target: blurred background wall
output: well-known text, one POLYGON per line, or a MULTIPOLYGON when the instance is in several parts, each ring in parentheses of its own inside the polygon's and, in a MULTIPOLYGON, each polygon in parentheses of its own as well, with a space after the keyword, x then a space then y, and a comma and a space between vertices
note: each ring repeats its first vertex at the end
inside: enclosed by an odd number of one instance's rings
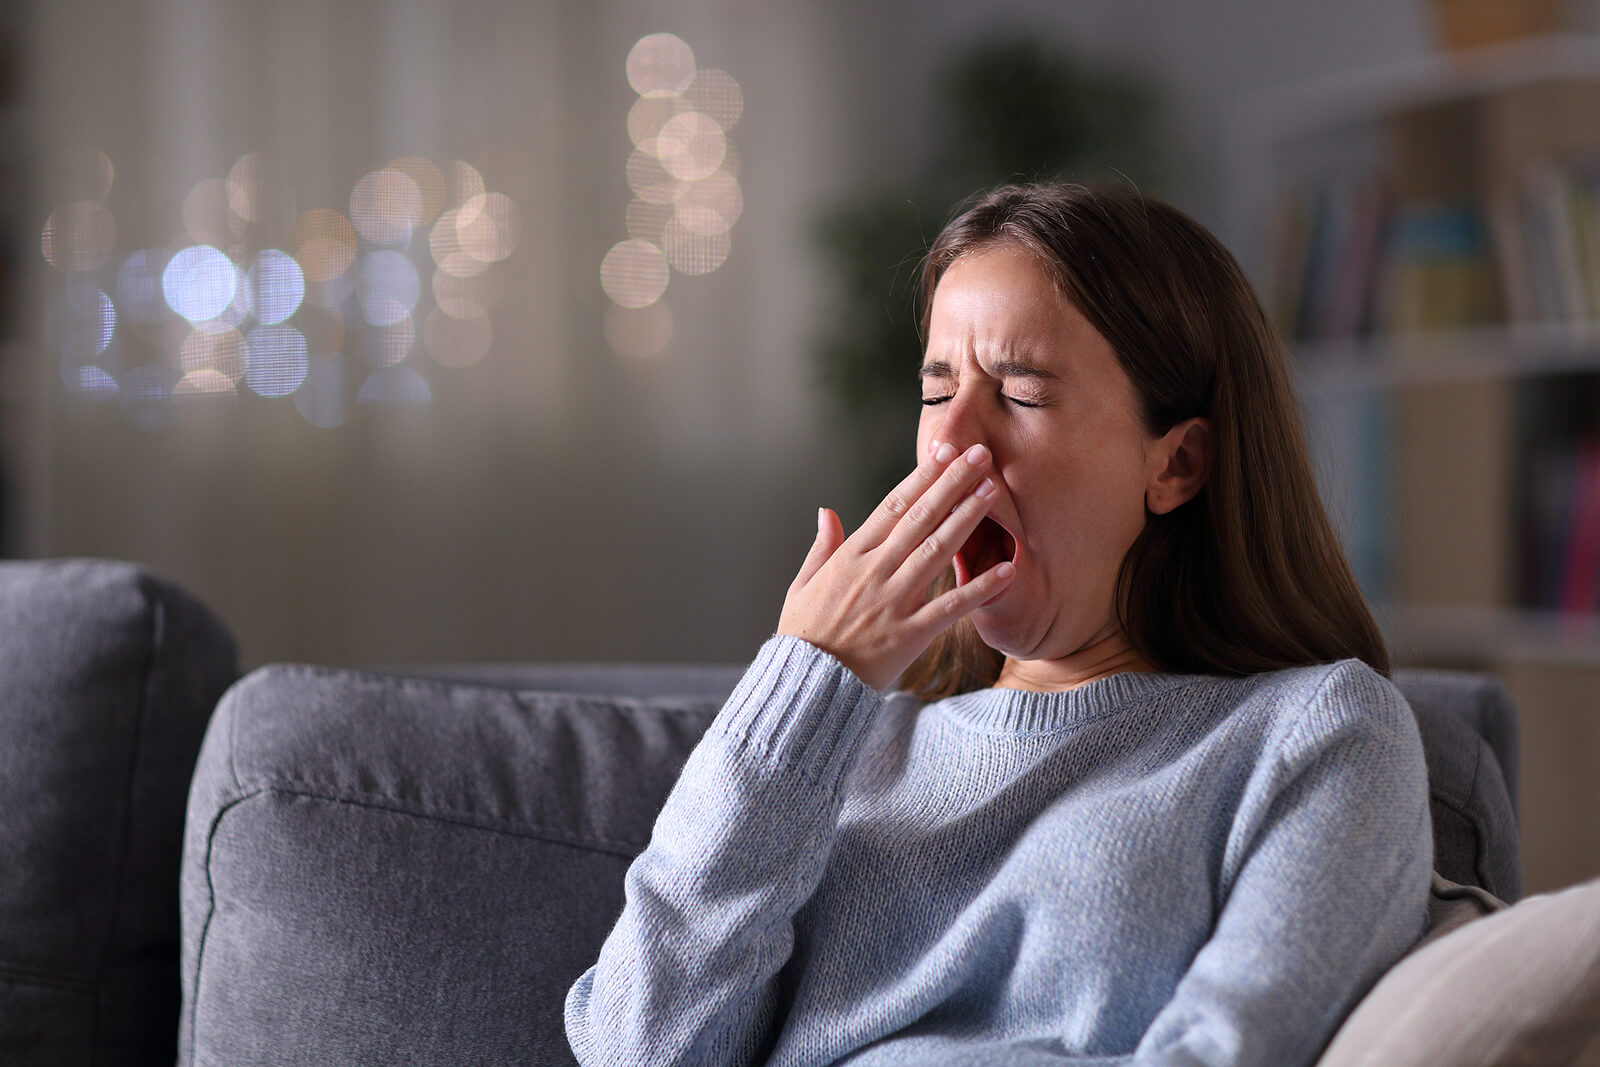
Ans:
MULTIPOLYGON (((22 295, 7 380, 8 552, 22 555, 95 554, 143 560, 194 588, 237 626, 247 661, 544 658, 742 659, 774 624, 784 589, 809 541, 814 507, 847 499, 851 457, 830 444, 828 402, 816 393, 808 345, 828 302, 810 232, 816 213, 858 188, 891 182, 929 151, 930 72, 980 38, 1015 28, 1146 73, 1169 94, 1178 200, 1219 226, 1221 122, 1236 97, 1285 80, 1429 49, 1420 11, 1380 0, 1338 6, 1250 0, 1214 2, 788 4, 726 0, 609 3, 249 2, 55 0, 11 9, 21 84, 11 119, 26 179, 12 208, 22 295), (313 426, 288 398, 263 399, 240 382, 237 399, 163 405, 124 395, 102 404, 66 386, 48 347, 62 281, 38 250, 44 220, 99 191, 101 158, 112 168, 105 201, 116 235, 96 278, 115 303, 115 268, 135 251, 184 243, 184 203, 201 181, 222 179, 255 152, 275 216, 245 236, 259 246, 289 247, 296 217, 318 208, 348 214, 356 182, 398 157, 467 162, 516 206, 516 250, 495 266, 492 342, 469 367, 438 366, 418 338, 413 356, 432 398, 426 406, 348 403, 337 427, 313 426), (680 36, 699 65, 728 71, 742 91, 743 113, 732 130, 744 203, 721 268, 670 284, 671 338, 658 354, 636 359, 607 344, 600 261, 626 233, 630 48, 658 31, 680 36)), ((349 392, 378 367, 350 340, 343 370, 349 392)), ((136 363, 126 339, 139 324, 124 309, 111 344, 136 363)))
MULTIPOLYGON (((998 36, 1114 72, 1147 93, 1159 166, 1121 165, 1114 128, 1098 165, 1162 192, 1219 232, 1269 290, 1284 280, 1276 227, 1285 179, 1262 130, 1314 130, 1324 166, 1343 151, 1317 101, 1370 98, 1409 101, 1450 80, 1430 6, 1393 0, 1038 0, 779 3, 775 0, 275 0, 36 0, 0 12, 0 551, 9 556, 99 555, 143 561, 198 593, 235 627, 246 666, 283 659, 355 665, 456 660, 745 660, 771 630, 822 503, 860 520, 864 469, 911 465, 914 355, 904 368, 904 409, 863 408, 845 419, 818 352, 857 322, 840 310, 841 267, 818 239, 824 221, 867 195, 907 210, 895 223, 932 237, 950 202, 906 191, 941 169, 951 133, 938 73, 998 36)), ((1552 630, 1502 583, 1462 599, 1448 575, 1424 629, 1386 615, 1403 661, 1499 669, 1528 706, 1530 758, 1576 783, 1600 755, 1593 601, 1552 630), (1545 667, 1534 650, 1565 648, 1545 667)), ((1511 399, 1452 394, 1424 375, 1422 416, 1401 426, 1466 481, 1495 470, 1514 496, 1529 475, 1515 441, 1483 434, 1470 463, 1449 463, 1463 418, 1508 421, 1511 399)), ((1530 803, 1565 829, 1534 849, 1532 885, 1570 880, 1600 865, 1600 808, 1536 783, 1530 803)), ((1503 557, 1515 516, 1498 496, 1442 526, 1503 557)), ((1544 28, 1571 38, 1581 67, 1600 24, 1594 0, 1574 0, 1544 28)), ((917 249, 893 247, 857 296, 871 312, 878 269, 886 317, 917 249)), ((1374 599, 1407 590, 1406 554, 1428 556, 1433 535, 1387 550, 1374 599)), ((1364 416, 1336 403, 1315 417, 1361 437, 1364 416)), ((1391 486, 1379 510, 1405 518, 1407 492, 1391 486)), ((1351 501, 1329 499, 1352 538, 1351 501)), ((1399 443, 1377 462, 1403 468, 1399 443)))

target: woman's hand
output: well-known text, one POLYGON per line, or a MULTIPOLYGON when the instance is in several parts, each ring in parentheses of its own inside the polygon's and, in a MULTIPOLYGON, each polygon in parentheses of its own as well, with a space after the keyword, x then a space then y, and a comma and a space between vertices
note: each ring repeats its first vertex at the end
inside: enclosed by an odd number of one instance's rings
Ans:
POLYGON ((930 601, 925 592, 987 513, 995 497, 995 485, 986 475, 992 461, 988 450, 977 444, 958 458, 951 444, 936 444, 930 457, 889 494, 855 533, 846 539, 838 516, 830 509, 819 509, 817 538, 787 594, 777 633, 803 639, 832 654, 872 688, 885 689, 926 649, 936 635, 1002 591, 1015 575, 1014 565, 1005 561, 930 601))

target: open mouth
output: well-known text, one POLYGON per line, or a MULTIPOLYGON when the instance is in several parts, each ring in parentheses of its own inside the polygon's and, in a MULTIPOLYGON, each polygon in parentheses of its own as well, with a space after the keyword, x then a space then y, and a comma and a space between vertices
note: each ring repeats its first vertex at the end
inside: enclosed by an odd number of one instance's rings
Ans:
POLYGON ((1015 537, 993 518, 985 516, 953 559, 957 585, 963 586, 974 577, 1002 562, 1015 560, 1017 545, 1015 537))

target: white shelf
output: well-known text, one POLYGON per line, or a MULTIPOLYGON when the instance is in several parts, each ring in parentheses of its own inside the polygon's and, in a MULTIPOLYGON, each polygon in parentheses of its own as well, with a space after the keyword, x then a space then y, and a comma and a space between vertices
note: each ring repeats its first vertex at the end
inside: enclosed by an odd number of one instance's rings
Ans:
POLYGON ((1399 659, 1444 660, 1473 660, 1488 663, 1511 661, 1600 667, 1600 616, 1498 608, 1425 605, 1389 606, 1375 607, 1375 613, 1393 654, 1399 659))
POLYGON ((1341 124, 1363 122, 1397 111, 1478 96, 1518 86, 1565 79, 1594 79, 1600 72, 1600 35, 1540 35, 1461 53, 1437 53, 1384 68, 1365 70, 1281 89, 1245 104, 1239 111, 1240 120, 1274 140, 1286 134, 1311 135, 1341 124))
POLYGON ((1600 322, 1583 322, 1480 327, 1431 333, 1335 341, 1304 342, 1294 346, 1293 362, 1301 395, 1312 396, 1353 391, 1386 389, 1404 385, 1478 378, 1516 378, 1600 370, 1600 322))

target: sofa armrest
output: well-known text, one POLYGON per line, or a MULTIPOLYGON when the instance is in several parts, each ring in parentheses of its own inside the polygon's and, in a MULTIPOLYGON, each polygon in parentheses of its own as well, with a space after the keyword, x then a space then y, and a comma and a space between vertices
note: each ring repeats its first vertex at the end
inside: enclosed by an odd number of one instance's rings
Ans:
POLYGON ((171 1064, 179 1006, 177 875, 187 785, 205 726, 218 697, 237 674, 235 644, 221 621, 192 597, 132 564, 93 560, 0 563, 0 809, 7 813, 0 823, 0 1060, 41 1065, 171 1064))

